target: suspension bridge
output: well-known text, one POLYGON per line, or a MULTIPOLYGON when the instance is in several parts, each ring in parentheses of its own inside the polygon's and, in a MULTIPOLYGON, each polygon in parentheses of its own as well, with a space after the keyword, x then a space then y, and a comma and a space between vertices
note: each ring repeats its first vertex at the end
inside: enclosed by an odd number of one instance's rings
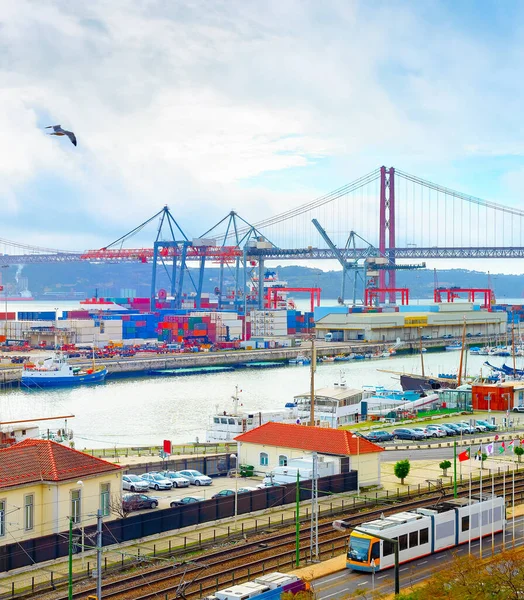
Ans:
POLYGON ((237 275, 243 260, 258 264, 260 278, 265 260, 324 260, 355 261, 369 256, 369 247, 376 247, 378 256, 386 258, 390 269, 384 267, 379 274, 379 288, 395 288, 395 267, 397 261, 419 259, 501 259, 524 258, 524 210, 482 199, 438 185, 395 168, 383 166, 352 182, 310 202, 251 224, 233 211, 197 238, 188 236, 166 207, 131 231, 101 249, 69 251, 46 248, 0 239, 0 266, 82 261, 97 262, 137 262, 153 264, 153 291, 157 264, 170 265, 173 295, 182 291, 182 277, 175 283, 189 261, 199 261, 201 268, 200 289, 206 260, 221 265, 236 265, 237 275), (148 224, 159 219, 157 235, 153 243, 142 248, 126 247, 148 224), (359 240, 366 243, 355 244, 355 231, 359 240))

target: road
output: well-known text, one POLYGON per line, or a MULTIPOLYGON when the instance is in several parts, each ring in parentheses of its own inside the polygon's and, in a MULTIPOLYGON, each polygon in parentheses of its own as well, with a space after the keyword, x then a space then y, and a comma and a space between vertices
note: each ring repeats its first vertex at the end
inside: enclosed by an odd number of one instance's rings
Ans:
MULTIPOLYGON (((344 598, 349 594, 357 591, 361 593, 373 590, 373 575, 366 573, 355 572, 348 569, 344 572, 340 572, 315 580, 313 586, 317 600, 336 600, 344 598)), ((465 556, 469 552, 468 543, 459 547, 450 549, 400 566, 400 585, 401 591, 407 587, 431 577, 435 572, 452 561, 455 555, 465 556)), ((390 569, 383 572, 377 572, 374 577, 374 591, 386 594, 394 593, 394 569, 390 569)), ((515 546, 518 547, 524 544, 524 517, 515 518, 515 546)), ((490 535, 482 540, 482 556, 486 557, 491 555, 492 547, 492 539, 490 535)), ((506 539, 506 548, 511 547, 512 533, 512 522, 510 519, 507 524, 506 539)), ((480 557, 480 540, 471 543, 472 556, 480 557)), ((494 542, 495 553, 502 549, 502 534, 496 534, 494 542)))

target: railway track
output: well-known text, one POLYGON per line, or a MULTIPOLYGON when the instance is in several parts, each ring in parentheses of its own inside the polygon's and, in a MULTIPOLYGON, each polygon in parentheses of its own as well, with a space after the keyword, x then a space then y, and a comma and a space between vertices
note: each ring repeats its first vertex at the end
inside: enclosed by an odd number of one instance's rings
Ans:
MULTIPOLYGON (((197 598, 210 593, 218 588, 241 582, 272 570, 288 570, 293 568, 295 559, 295 531, 293 526, 287 526, 287 530, 276 533, 262 532, 250 541, 245 541, 191 558, 180 554, 162 560, 162 565, 151 567, 151 560, 146 559, 124 577, 114 578, 103 585, 103 599, 108 600, 152 600, 177 598, 182 589, 187 598, 197 598)), ((348 510, 337 516, 348 519, 356 526, 371 519, 396 512, 400 502, 404 511, 453 497, 453 492, 427 495, 412 500, 384 503, 371 510, 348 510)), ((319 525, 319 550, 321 559, 325 559, 343 551, 348 534, 335 531, 332 527, 332 518, 326 518, 319 525)), ((302 524, 300 535, 300 561, 308 560, 310 533, 308 524, 302 524)), ((94 585, 79 584, 73 594, 73 600, 82 600, 95 593, 94 585)), ((29 597, 44 600, 67 600, 67 594, 57 595, 57 589, 50 593, 32 593, 29 597)), ((515 496, 521 500, 524 496, 524 475, 515 480, 515 496)), ((502 480, 495 482, 495 493, 500 493, 504 490, 502 480)), ((462 484, 459 495, 466 496, 469 492, 468 484, 462 484)), ((482 490, 491 494, 491 481, 486 481, 482 490)), ((472 487, 472 494, 480 493, 480 485, 476 483, 472 487)), ((511 479, 506 484, 506 495, 511 489, 511 479)))

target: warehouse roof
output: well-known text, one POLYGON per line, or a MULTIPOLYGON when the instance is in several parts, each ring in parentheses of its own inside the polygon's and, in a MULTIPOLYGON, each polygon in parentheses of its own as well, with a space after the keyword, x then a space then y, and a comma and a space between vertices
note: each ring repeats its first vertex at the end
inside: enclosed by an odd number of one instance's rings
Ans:
POLYGON ((313 451, 323 454, 342 455, 352 455, 382 452, 383 448, 349 431, 322 427, 312 427, 300 425, 273 422, 269 422, 238 436, 234 440, 244 443, 262 444, 262 445, 313 451))

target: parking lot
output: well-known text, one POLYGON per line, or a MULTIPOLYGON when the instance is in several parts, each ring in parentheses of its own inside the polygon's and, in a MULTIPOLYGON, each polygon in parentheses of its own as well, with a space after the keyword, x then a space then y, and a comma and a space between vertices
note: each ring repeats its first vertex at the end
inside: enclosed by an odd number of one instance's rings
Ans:
MULTIPOLYGON (((235 478, 224 476, 212 477, 212 484, 207 486, 199 486, 193 485, 183 488, 176 488, 169 490, 161 490, 157 491, 153 489, 143 493, 159 499, 159 508, 163 509, 169 508, 172 501, 188 496, 202 497, 206 499, 210 498, 215 494, 226 489, 235 490, 235 478)), ((254 487, 262 481, 262 478, 249 478, 239 477, 237 480, 237 488, 248 487, 254 487)), ((122 494, 132 493, 125 489, 122 494)), ((134 513, 143 511, 133 511, 133 515, 134 513)))

